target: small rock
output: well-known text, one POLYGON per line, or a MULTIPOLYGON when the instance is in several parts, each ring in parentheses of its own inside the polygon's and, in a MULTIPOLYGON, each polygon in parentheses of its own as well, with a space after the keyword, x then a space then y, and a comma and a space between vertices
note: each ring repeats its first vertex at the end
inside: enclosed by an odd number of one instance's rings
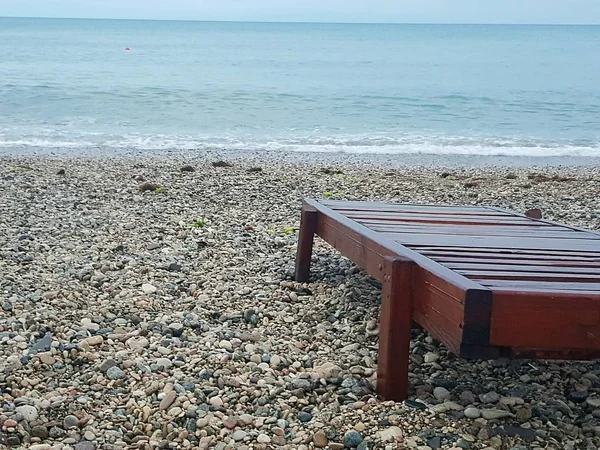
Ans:
POLYGON ((183 324, 174 322, 169 325, 169 328, 172 332, 174 337, 180 337, 183 333, 184 328, 183 324))
POLYGON ((496 403, 499 401, 500 397, 498 393, 494 392, 488 392, 490 393, 482 394, 480 397, 481 401, 486 404, 496 403))
POLYGON ((84 433, 84 439, 91 441, 95 440, 96 437, 92 431, 88 430, 84 433))
POLYGON ((171 272, 180 272, 182 268, 183 267, 179 264, 174 262, 172 263, 171 263, 167 266, 167 270, 171 272))
POLYGON ((52 342, 52 335, 48 333, 41 339, 35 343, 32 347, 30 351, 32 353, 37 353, 46 352, 50 351, 52 342))
POLYGON ((436 405, 435 405, 430 409, 436 413, 442 413, 450 411, 461 411, 463 410, 463 406, 458 404, 458 403, 447 401, 446 402, 436 405))
POLYGON ((300 411, 297 415, 298 420, 303 423, 306 423, 311 421, 312 419, 312 414, 309 413, 304 411, 300 411))
POLYGON ((231 342, 227 340, 221 340, 219 343, 219 348, 224 349, 228 351, 232 351, 233 347, 231 342))
POLYGON ((37 438, 46 439, 49 435, 48 428, 45 426, 41 426, 37 425, 39 426, 34 426, 31 431, 31 435, 34 437, 39 437, 37 438))
POLYGON ((227 168, 232 167, 232 164, 228 162, 220 160, 218 161, 216 161, 212 162, 212 166, 216 168, 227 168))
POLYGON ((257 442, 261 444, 267 444, 271 442, 271 438, 265 434, 262 433, 257 436, 257 442))
POLYGON ((446 388, 442 387, 436 387, 433 392, 434 397, 439 401, 445 401, 449 399, 451 395, 449 391, 446 388))
POLYGON ((464 409, 464 416, 470 419, 476 419, 480 417, 481 415, 481 411, 477 408, 472 407, 464 409))
POLYGON ((173 390, 168 392, 167 392, 165 396, 163 398, 160 403, 159 408, 162 411, 167 410, 173 403, 177 397, 177 392, 173 390))
POLYGON ((118 367, 114 366, 109 368, 106 372, 106 377, 110 380, 115 380, 122 379, 126 378, 126 373, 118 367))
POLYGON ((363 440, 363 438, 361 434, 355 430, 348 430, 344 435, 344 446, 346 447, 353 448, 358 446, 363 440))
POLYGON ((113 359, 107 359, 100 364, 99 369, 104 373, 105 373, 111 368, 117 366, 117 362, 113 359))
POLYGON ((460 403, 465 406, 468 405, 473 404, 476 400, 476 398, 472 391, 463 391, 460 396, 459 399, 460 403))
POLYGON ((300 378, 294 378, 291 383, 294 389, 301 389, 306 391, 311 390, 312 386, 311 381, 300 378))
POLYGON ((508 411, 501 410, 495 409, 482 409, 481 412, 482 417, 487 420, 495 420, 504 418, 513 417, 513 414, 508 411))
POLYGON ((19 437, 15 435, 10 435, 12 436, 8 436, 5 441, 8 446, 13 447, 20 446, 21 442, 21 441, 19 437))
POLYGON ((38 409, 33 406, 27 405, 23 405, 15 408, 15 411, 23 416, 24 419, 28 422, 32 422, 36 420, 38 416, 38 409))
POLYGON ((324 448, 326 447, 328 443, 328 439, 325 432, 322 430, 320 430, 313 435, 313 442, 316 448, 324 448))
POLYGON ((149 191, 153 192, 160 188, 161 186, 155 183, 149 182, 144 182, 138 186, 138 188, 141 192, 145 192, 149 191))
POLYGON ((182 172, 195 172, 195 168, 193 166, 189 165, 185 165, 180 168, 181 173, 182 172))
POLYGON ((515 416, 517 420, 521 422, 525 422, 529 421, 532 417, 533 414, 531 409, 527 407, 520 407, 522 408, 518 408, 515 412, 515 416))
POLYGON ((224 403, 220 396, 216 396, 209 399, 209 403, 210 405, 218 407, 223 406, 224 403))
POLYGON ((156 365, 161 368, 165 370, 169 370, 172 366, 173 364, 171 360, 168 358, 164 357, 162 358, 157 358, 156 361, 156 365))
MULTIPOLYGON (((60 438, 66 434, 66 433, 62 428, 55 426, 50 428, 49 433, 48 433, 51 438, 55 439, 60 438)), ((75 419, 77 419, 76 416, 75 419)), ((78 424, 78 419, 77 422, 78 424)))
POLYGON ((41 362, 47 365, 52 365, 56 362, 56 358, 54 358, 51 354, 47 353, 44 353, 39 356, 40 363, 41 362))
POLYGON ((157 288, 151 284, 145 283, 143 284, 142 285, 142 291, 143 293, 148 295, 153 294, 157 292, 157 288))
POLYGON ((79 422, 79 419, 75 416, 71 415, 67 415, 63 420, 63 425, 65 429, 69 429, 69 428, 78 426, 79 422))
POLYGON ((95 335, 97 336, 93 336, 83 339, 82 343, 86 344, 90 346, 94 346, 102 344, 104 340, 103 336, 99 335, 95 335))
POLYGON ((237 426, 238 420, 237 418, 233 417, 225 417, 222 421, 222 422, 226 429, 232 430, 237 426))
POLYGON ((439 354, 431 352, 427 352, 424 356, 424 362, 427 363, 432 363, 436 362, 439 358, 439 354))
POLYGON ((402 429, 397 426, 391 426, 381 431, 377 432, 376 436, 382 441, 391 443, 396 442, 402 438, 403 434, 402 429))
POLYGON ((233 432, 231 436, 233 440, 237 442, 241 441, 247 436, 247 432, 246 432, 243 430, 237 430, 233 432))
POLYGON ((132 337, 128 339, 125 343, 127 347, 133 350, 138 351, 149 346, 149 340, 144 337, 139 336, 137 337, 132 337))
POLYGON ((252 415, 248 414, 243 414, 239 416, 239 424, 242 426, 247 426, 253 423, 254 419, 254 418, 252 415))
POLYGON ((588 397, 585 401, 585 403, 595 409, 596 409, 600 408, 600 398, 594 397, 588 397))

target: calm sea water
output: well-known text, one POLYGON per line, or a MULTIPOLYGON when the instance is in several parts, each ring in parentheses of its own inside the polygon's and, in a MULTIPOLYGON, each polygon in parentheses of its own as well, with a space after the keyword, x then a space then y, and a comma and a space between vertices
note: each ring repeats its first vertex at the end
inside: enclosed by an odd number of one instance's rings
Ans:
POLYGON ((553 156, 561 155, 600 156, 600 26, 485 26, 413 25, 284 24, 21 19, 0 18, 0 150, 32 147, 86 149, 130 148, 141 150, 211 148, 370 153, 409 153, 553 156))

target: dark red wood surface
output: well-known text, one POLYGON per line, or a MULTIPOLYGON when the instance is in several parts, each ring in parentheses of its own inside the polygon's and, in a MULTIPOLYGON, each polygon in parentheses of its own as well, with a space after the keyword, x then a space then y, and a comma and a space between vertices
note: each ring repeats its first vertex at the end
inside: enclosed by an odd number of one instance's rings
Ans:
POLYGON ((383 284, 378 377, 378 392, 386 398, 402 399, 407 396, 408 362, 408 339, 411 320, 420 325, 457 355, 470 358, 494 358, 501 355, 514 357, 591 358, 600 356, 600 234, 585 230, 494 208, 428 205, 306 200, 304 204, 296 264, 296 280, 308 281, 313 238, 315 233, 383 284))
MULTIPOLYGON (((495 208, 475 206, 411 205, 361 202, 327 201, 319 202, 325 210, 350 220, 364 230, 376 233, 380 240, 399 245, 407 257, 422 267, 422 260, 411 258, 406 252, 413 252, 475 283, 479 288, 491 292, 490 340, 479 344, 524 349, 600 349, 600 320, 583 326, 575 319, 579 317, 596 317, 600 312, 600 234, 495 208), (551 329, 552 337, 544 340, 551 329)), ((414 320, 459 354, 465 327, 464 294, 458 294, 447 286, 435 290, 437 272, 415 270, 414 277, 416 282, 413 314, 414 320)))

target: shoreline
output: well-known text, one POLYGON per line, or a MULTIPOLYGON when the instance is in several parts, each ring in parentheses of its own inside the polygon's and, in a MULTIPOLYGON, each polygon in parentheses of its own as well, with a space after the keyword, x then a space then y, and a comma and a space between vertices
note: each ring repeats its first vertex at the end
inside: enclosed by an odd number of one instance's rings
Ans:
POLYGON ((282 449, 342 448, 344 442, 374 449, 415 448, 562 448, 585 449, 600 446, 600 362, 528 361, 467 361, 456 358, 424 332, 414 330, 411 343, 410 398, 418 403, 380 402, 372 390, 377 368, 377 331, 381 291, 369 277, 317 239, 310 283, 295 283, 292 278, 302 197, 398 202, 493 205, 519 211, 540 207, 548 219, 600 231, 600 167, 501 167, 392 165, 385 160, 371 164, 348 159, 256 154, 215 151, 192 157, 184 154, 107 157, 0 156, 0 387, 0 443, 48 449, 90 448, 119 449, 142 444, 159 449, 174 443, 181 448, 282 449), (147 181, 161 187, 143 193, 139 187, 147 181), (213 167, 218 159, 231 163, 231 167, 213 167))
POLYGON ((143 159, 158 160, 168 158, 175 158, 179 160, 199 158, 229 158, 260 162, 279 160, 289 163, 311 162, 315 164, 347 164, 388 165, 396 167, 408 166, 425 167, 439 166, 458 167, 512 167, 516 168, 591 167, 600 167, 600 157, 578 156, 497 156, 446 154, 420 154, 408 153, 404 154, 368 153, 364 154, 337 152, 287 152, 272 150, 190 149, 141 150, 135 149, 75 149, 1 148, 0 159, 9 158, 78 158, 143 159))

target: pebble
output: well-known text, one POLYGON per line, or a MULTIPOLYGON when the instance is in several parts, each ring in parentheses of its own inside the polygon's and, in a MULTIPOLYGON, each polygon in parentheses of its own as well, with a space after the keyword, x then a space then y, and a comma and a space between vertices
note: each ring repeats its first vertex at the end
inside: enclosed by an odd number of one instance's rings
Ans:
POLYGON ((354 448, 358 446, 363 440, 363 438, 361 434, 355 430, 348 430, 344 435, 344 446, 350 448, 354 448))
POLYGON ((244 440, 247 435, 247 432, 243 430, 237 430, 233 432, 231 436, 234 441, 238 442, 244 440))
POLYGON ((472 407, 464 409, 464 416, 470 419, 476 419, 480 417, 481 417, 481 411, 477 408, 472 407))
POLYGON ((106 372, 106 377, 110 380, 117 380, 126 378, 126 373, 118 367, 116 366, 111 366, 106 372))
POLYGON ((436 387, 433 392, 434 397, 439 401, 445 401, 449 399, 451 395, 449 391, 446 389, 442 387, 436 387))
POLYGON ((219 348, 224 349, 228 351, 232 351, 233 347, 231 342, 227 340, 221 340, 219 343, 219 348))
POLYGON ((378 432, 377 433, 377 438, 384 442, 396 442, 403 438, 403 432, 401 428, 397 426, 392 426, 378 432))
POLYGON ((128 348, 138 351, 148 347, 149 346, 149 342, 147 338, 143 337, 132 337, 126 341, 126 344, 128 348))
POLYGON ((424 362, 427 363, 432 363, 436 362, 439 358, 439 354, 431 352, 429 352, 424 355, 424 362))
POLYGON ((262 433, 257 436, 256 441, 261 444, 267 444, 271 442, 271 438, 267 435, 262 433))
POLYGON ((40 354, 39 358, 41 363, 48 365, 52 365, 56 362, 56 358, 49 354, 45 353, 41 354, 40 354))
POLYGON ((211 398, 210 397, 209 403, 210 405, 219 407, 222 406, 223 406, 224 402, 223 401, 220 397, 216 396, 211 398))
POLYGON ((324 448, 326 447, 328 443, 328 439, 325 432, 326 431, 320 430, 314 434, 312 439, 314 444, 316 448, 324 448))
POLYGON ((145 283, 143 284, 142 285, 142 292, 145 294, 153 294, 157 292, 157 288, 151 284, 145 283))
POLYGON ((23 416, 24 420, 28 422, 32 422, 36 420, 38 416, 38 409, 33 406, 27 405, 23 405, 18 407, 17 408, 16 406, 15 411, 23 416))
POLYGON ((165 394, 165 395, 161 401, 159 407, 159 409, 163 411, 169 409, 169 408, 173 403, 177 397, 177 393, 174 391, 170 391, 165 394))
POLYGON ((482 409, 481 412, 482 417, 487 420, 493 420, 511 417, 513 417, 512 413, 508 411, 493 409, 482 409))
POLYGON ((496 403, 499 401, 500 397, 498 393, 494 392, 488 392, 490 393, 482 394, 480 398, 482 402, 487 404, 492 403, 496 403))
POLYGON ((71 415, 67 415, 63 420, 64 428, 68 429, 72 427, 78 426, 79 422, 79 419, 75 416, 71 415))
POLYGON ((309 413, 304 411, 300 411, 297 416, 298 420, 301 422, 306 423, 311 421, 312 419, 312 414, 309 413))

